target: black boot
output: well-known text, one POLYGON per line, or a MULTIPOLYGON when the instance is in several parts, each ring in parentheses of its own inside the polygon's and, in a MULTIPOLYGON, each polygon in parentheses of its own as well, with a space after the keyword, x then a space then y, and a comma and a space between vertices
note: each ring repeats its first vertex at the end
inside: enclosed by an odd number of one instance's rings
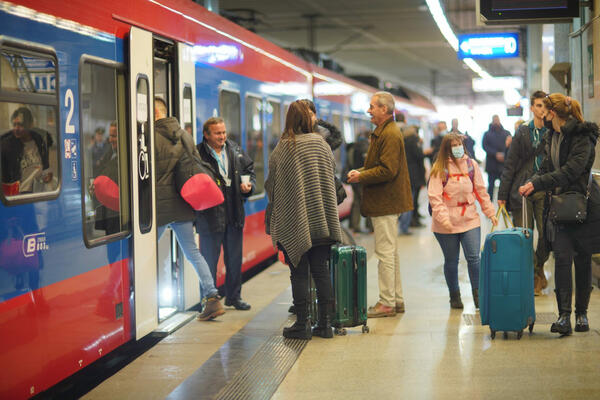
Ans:
POLYGON ((572 329, 570 320, 571 308, 571 294, 569 290, 559 290, 555 289, 556 296, 559 312, 559 317, 557 321, 551 325, 551 332, 558 333, 562 335, 569 335, 572 333, 572 329))
POLYGON ((330 311, 329 313, 330 308, 329 304, 325 304, 319 307, 319 316, 317 324, 313 329, 312 334, 319 337, 326 338, 333 338, 333 331, 331 323, 330 311))
POLYGON ((576 290, 575 301, 575 309, 576 317, 575 332, 584 332, 589 331, 589 323, 587 317, 587 308, 589 303, 591 291, 593 290, 593 286, 588 288, 584 288, 580 290, 576 290))
POLYGON ((288 310, 288 313, 293 314, 297 313, 296 312, 295 306, 293 305, 291 305, 288 310))
POLYGON ((286 338, 309 340, 312 338, 311 326, 308 320, 308 313, 305 306, 303 310, 299 310, 303 307, 297 307, 297 314, 296 312, 297 319, 295 323, 291 326, 283 329, 283 336, 286 338))
POLYGON ((473 300, 476 309, 479 309, 479 298, 478 289, 472 289, 473 300))
POLYGON ((462 302, 461 299, 460 291, 459 290, 454 292, 450 292, 450 302, 451 308, 458 309, 463 309, 464 307, 462 302))

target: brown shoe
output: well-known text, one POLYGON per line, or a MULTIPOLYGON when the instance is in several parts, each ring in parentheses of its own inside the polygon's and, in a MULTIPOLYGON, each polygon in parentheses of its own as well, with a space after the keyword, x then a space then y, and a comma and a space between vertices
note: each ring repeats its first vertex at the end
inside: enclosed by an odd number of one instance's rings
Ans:
POLYGON ((403 302, 401 303, 396 303, 395 308, 395 312, 398 313, 404 313, 405 311, 405 306, 403 302))
POLYGON ((548 284, 547 280, 543 271, 542 272, 539 276, 541 280, 541 287, 542 289, 546 289, 548 285, 548 284))
POLYGON ((369 318, 392 317, 396 315, 395 307, 386 306, 378 302, 374 305, 376 306, 369 307, 367 315, 368 319, 369 318))
POLYGON ((223 306, 220 301, 216 296, 211 298, 207 298, 204 305, 204 310, 198 315, 197 320, 204 321, 211 320, 225 313, 223 306))
POLYGON ((534 274, 534 296, 540 296, 542 293, 542 281, 540 276, 536 274, 535 276, 534 274))

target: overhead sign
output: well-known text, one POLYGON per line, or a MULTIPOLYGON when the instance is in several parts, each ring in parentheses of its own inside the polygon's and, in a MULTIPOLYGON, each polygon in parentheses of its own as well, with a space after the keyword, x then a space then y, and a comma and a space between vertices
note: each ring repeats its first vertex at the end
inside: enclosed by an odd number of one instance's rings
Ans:
POLYGON ((478 92, 482 92, 503 91, 506 89, 523 89, 523 78, 510 76, 508 77, 478 78, 472 78, 472 85, 473 91, 478 92))
POLYGON ((459 42, 459 46, 457 54, 459 59, 469 58, 476 59, 486 59, 519 57, 519 37, 518 33, 501 33, 487 34, 472 34, 458 35, 459 42))
POLYGON ((580 5, 580 0, 476 0, 477 19, 487 25, 508 25, 518 23, 545 23, 568 22, 574 18, 579 17, 580 5))

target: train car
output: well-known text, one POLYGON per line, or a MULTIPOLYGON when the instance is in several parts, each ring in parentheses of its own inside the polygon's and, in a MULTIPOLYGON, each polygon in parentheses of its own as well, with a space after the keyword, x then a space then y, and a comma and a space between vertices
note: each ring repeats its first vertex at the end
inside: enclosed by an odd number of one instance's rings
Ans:
MULTIPOLYGON (((299 98, 312 98, 318 82, 327 74, 265 40, 191 2, 168 0, 90 3, 78 0, 62 4, 47 0, 26 0, 0 3, 0 23, 4 28, 0 40, 0 139, 2 184, 0 211, 0 329, 0 365, 6 366, 0 379, 0 398, 20 399, 36 395, 130 340, 139 339, 158 328, 160 323, 200 302, 197 275, 182 257, 170 233, 157 242, 153 115, 153 100, 157 95, 168 103, 169 111, 200 142, 203 120, 218 114, 225 119, 230 137, 241 144, 254 161, 257 178, 256 194, 246 203, 243 266, 245 272, 274 255, 270 239, 264 232, 264 179, 268 169, 268 157, 281 135, 287 103, 299 98), (108 175, 117 186, 106 192, 99 178, 108 175)), ((326 118, 345 127, 354 117, 367 125, 364 110, 348 109, 347 101, 318 94, 319 109, 326 118), (331 113, 325 115, 326 101, 331 113)), ((343 168, 343 154, 338 154, 339 164, 343 168)), ((376 89, 360 89, 367 95, 376 89)))

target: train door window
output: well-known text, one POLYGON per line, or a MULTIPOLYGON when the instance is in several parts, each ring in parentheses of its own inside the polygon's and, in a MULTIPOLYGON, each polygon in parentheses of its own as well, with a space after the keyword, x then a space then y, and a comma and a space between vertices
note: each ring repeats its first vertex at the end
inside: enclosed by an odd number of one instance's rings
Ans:
POLYGON ((80 127, 82 146, 82 200, 85 244, 91 246, 128 234, 130 218, 128 205, 129 193, 129 175, 127 157, 127 145, 125 93, 125 70, 124 65, 88 56, 84 56, 80 65, 80 127))
POLYGON ((220 93, 219 103, 220 115, 224 120, 226 125, 227 133, 228 138, 241 145, 241 138, 240 97, 239 93, 231 92, 223 89, 220 93))
POLYGON ((192 92, 191 87, 186 85, 183 90, 183 108, 181 117, 184 128, 189 134, 193 136, 193 122, 194 120, 192 102, 192 92))
POLYGON ((262 99, 255 97, 249 95, 246 99, 246 151, 249 156, 254 162, 254 169, 256 176, 256 182, 255 195, 264 192, 264 153, 262 119, 262 99))
MULTIPOLYGON (((17 204, 52 198, 58 195, 60 177, 58 123, 58 74, 55 54, 45 48, 38 49, 30 45, 22 49, 19 43, 4 39, 0 43, 0 135, 2 199, 6 204, 17 204)), ((67 89, 65 100, 71 109, 66 122, 66 133, 75 133, 71 121, 73 113, 73 92, 67 89)))
POLYGON ((276 146, 280 138, 282 133, 281 118, 281 106, 279 102, 271 101, 271 100, 267 102, 267 107, 265 115, 266 119, 266 127, 268 134, 268 146, 269 156, 276 146))

